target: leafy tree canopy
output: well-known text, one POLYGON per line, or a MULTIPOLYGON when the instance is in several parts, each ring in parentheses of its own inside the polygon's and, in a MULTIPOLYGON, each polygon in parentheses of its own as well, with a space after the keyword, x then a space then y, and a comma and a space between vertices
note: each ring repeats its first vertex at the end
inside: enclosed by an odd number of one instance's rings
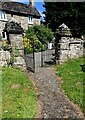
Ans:
POLYGON ((65 23, 71 30, 74 36, 78 35, 80 36, 84 34, 85 34, 85 2, 44 2, 46 3, 42 6, 44 6, 46 11, 42 12, 45 14, 45 23, 48 24, 49 27, 52 28, 53 31, 55 31, 57 27, 63 23, 65 23))

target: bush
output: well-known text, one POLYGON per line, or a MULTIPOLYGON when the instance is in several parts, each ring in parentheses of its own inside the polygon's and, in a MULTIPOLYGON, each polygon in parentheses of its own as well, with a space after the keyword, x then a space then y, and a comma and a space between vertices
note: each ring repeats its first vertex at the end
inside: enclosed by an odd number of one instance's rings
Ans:
POLYGON ((50 30, 52 29, 47 28, 43 25, 39 25, 41 26, 36 26, 32 27, 34 28, 34 31, 36 35, 41 42, 42 44, 50 42, 52 42, 52 41, 54 37, 54 33, 50 30))
POLYGON ((25 54, 29 54, 33 52, 33 44, 31 39, 35 40, 34 41, 34 51, 37 52, 41 51, 42 49, 42 44, 38 39, 36 36, 36 35, 32 36, 31 36, 29 40, 27 37, 25 37, 23 38, 24 46, 25 49, 24 50, 25 54))
POLYGON ((28 52, 30 48, 31 50, 30 46, 31 47, 29 43, 30 43, 32 37, 34 40, 34 46, 35 52, 42 51, 42 50, 46 50, 47 48, 47 43, 49 42, 53 42, 54 34, 51 30, 52 29, 47 28, 43 25, 37 25, 32 27, 31 28, 30 26, 26 32, 26 35, 24 39, 26 39, 27 43, 25 43, 26 52, 28 48, 28 52))

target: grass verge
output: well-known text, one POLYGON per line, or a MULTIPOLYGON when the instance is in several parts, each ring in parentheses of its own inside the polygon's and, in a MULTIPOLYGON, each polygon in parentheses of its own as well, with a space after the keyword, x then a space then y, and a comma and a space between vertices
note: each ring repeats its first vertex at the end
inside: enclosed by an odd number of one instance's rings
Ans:
POLYGON ((79 58, 77 59, 73 59, 69 60, 63 64, 61 65, 57 65, 56 68, 56 74, 61 77, 62 81, 61 87, 62 87, 65 92, 65 93, 70 99, 72 101, 77 104, 81 107, 83 112, 85 113, 85 94, 84 89, 85 91, 85 83, 84 85, 85 78, 84 80, 85 76, 84 78, 85 73, 81 70, 81 66, 79 66, 83 64, 83 58, 79 58))
POLYGON ((37 107, 37 99, 35 91, 31 82, 26 75, 26 74, 19 69, 13 68, 3 68, 2 71, 2 101, 3 99, 2 106, 2 117, 5 118, 34 118, 35 116, 36 111, 37 107))

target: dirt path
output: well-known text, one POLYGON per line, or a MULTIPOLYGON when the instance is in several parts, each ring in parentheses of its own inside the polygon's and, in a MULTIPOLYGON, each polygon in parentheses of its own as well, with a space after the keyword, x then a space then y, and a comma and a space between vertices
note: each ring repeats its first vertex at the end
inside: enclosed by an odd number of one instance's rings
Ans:
POLYGON ((40 116, 42 118, 62 118, 62 119, 63 120, 63 118, 71 118, 70 119, 70 120, 74 119, 75 120, 79 119, 80 120, 84 120, 83 115, 79 109, 71 102, 69 100, 67 97, 65 97, 64 93, 61 91, 60 86, 60 80, 58 80, 55 74, 55 72, 53 68, 51 67, 46 67, 41 68, 37 68, 36 72, 35 73, 31 73, 30 71, 29 75, 35 84, 37 88, 38 92, 38 96, 37 96, 39 100, 40 102, 41 100, 41 108, 42 108, 40 116))

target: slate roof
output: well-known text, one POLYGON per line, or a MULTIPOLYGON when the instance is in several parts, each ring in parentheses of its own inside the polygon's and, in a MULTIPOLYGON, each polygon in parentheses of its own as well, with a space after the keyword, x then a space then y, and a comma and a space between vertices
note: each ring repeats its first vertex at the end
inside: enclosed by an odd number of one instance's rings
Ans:
POLYGON ((25 4, 17 2, 1 2, 0 5, 1 3, 0 8, 1 6, 0 10, 1 9, 5 11, 15 12, 16 13, 20 13, 28 15, 32 15, 38 17, 40 17, 40 13, 38 11, 35 7, 30 5, 31 4, 25 4))

